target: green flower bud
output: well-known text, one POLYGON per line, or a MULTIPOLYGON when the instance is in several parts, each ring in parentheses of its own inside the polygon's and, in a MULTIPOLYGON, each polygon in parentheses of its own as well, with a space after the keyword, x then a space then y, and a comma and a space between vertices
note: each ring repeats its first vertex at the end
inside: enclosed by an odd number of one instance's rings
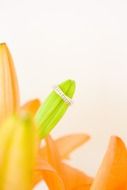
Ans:
POLYGON ((43 138, 52 130, 62 117, 68 108, 75 91, 75 82, 72 80, 68 80, 58 85, 57 90, 56 92, 55 88, 50 94, 46 100, 44 102, 37 112, 35 116, 35 121, 39 127, 39 134, 40 138, 43 138))

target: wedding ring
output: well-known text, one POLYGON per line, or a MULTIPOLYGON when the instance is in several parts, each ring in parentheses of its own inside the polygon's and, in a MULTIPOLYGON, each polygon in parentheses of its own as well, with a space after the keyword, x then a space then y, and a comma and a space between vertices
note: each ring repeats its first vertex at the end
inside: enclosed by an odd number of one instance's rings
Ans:
POLYGON ((64 93, 60 88, 59 86, 55 86, 54 89, 54 90, 56 93, 57 94, 58 94, 65 103, 71 105, 73 103, 71 98, 70 98, 64 94, 64 93))

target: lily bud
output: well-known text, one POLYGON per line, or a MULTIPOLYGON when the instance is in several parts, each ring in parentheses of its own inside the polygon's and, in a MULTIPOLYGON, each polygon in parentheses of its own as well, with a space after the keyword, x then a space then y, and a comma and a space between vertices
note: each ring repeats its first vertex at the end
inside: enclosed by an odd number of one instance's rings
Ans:
POLYGON ((37 112, 35 116, 35 121, 39 127, 39 134, 40 138, 44 138, 55 126, 59 121, 65 113, 69 106, 71 102, 71 98, 73 97, 75 90, 75 82, 72 80, 68 80, 58 85, 58 87, 53 90, 46 100, 45 100, 40 108, 37 112))

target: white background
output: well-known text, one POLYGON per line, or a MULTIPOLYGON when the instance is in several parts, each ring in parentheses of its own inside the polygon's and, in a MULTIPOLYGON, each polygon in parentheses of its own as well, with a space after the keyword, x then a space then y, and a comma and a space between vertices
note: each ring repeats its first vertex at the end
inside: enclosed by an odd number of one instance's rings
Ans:
POLYGON ((53 85, 58 83, 66 79, 71 78, 75 80, 77 84, 77 89, 75 99, 75 103, 70 109, 66 115, 53 132, 54 136, 75 132, 83 132, 91 135, 91 140, 72 156, 71 164, 81 168, 89 174, 94 176, 96 172, 108 144, 110 135, 118 135, 127 141, 127 1, 109 0, 63 0, 65 1, 57 0, 19 0, 0 0, 0 41, 8 43, 14 58, 20 86, 21 98, 22 103, 31 98, 38 97, 43 100, 49 93, 53 85))

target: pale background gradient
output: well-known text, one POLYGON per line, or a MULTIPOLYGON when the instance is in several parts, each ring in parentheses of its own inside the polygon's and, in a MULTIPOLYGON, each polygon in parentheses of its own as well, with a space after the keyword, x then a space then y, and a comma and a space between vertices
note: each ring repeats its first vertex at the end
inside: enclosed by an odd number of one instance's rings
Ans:
POLYGON ((118 135, 127 141, 127 0, 68 0, 17 0, 0 0, 0 42, 7 42, 12 52, 17 70, 20 87, 22 103, 31 98, 38 97, 43 100, 48 94, 54 85, 66 79, 71 78, 75 80, 77 84, 77 89, 75 97, 75 102, 66 115, 53 132, 54 137, 74 132, 82 132, 91 135, 91 140, 72 156, 71 164, 80 168, 94 176, 96 172, 108 144, 110 135, 118 135))

